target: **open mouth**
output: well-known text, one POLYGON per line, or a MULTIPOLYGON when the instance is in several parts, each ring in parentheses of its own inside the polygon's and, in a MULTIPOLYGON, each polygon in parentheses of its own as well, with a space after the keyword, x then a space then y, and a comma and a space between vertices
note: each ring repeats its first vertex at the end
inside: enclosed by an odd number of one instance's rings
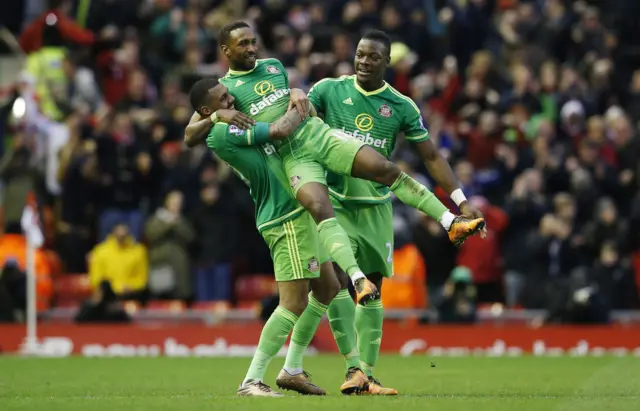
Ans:
POLYGON ((359 68, 357 71, 358 74, 362 76, 368 76, 372 73, 370 72, 372 71, 359 68))

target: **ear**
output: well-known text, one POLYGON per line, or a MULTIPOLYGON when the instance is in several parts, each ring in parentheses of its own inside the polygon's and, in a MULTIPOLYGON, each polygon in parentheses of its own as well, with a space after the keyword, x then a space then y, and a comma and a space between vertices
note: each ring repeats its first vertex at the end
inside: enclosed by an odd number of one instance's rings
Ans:
POLYGON ((391 57, 389 53, 386 58, 386 65, 388 66, 390 65, 391 57))
POLYGON ((201 106, 199 110, 199 114, 204 117, 208 117, 212 115, 213 114, 212 110, 205 106, 201 106))
POLYGON ((230 50, 228 46, 226 45, 221 45, 220 48, 224 55, 228 58, 230 53, 230 50))

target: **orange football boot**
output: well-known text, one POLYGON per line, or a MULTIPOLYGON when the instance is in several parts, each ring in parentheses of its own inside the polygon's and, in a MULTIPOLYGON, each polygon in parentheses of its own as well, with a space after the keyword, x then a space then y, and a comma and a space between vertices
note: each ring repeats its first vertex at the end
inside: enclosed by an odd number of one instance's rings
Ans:
POLYGON ((457 216, 453 221, 448 232, 449 239, 454 245, 458 247, 463 244, 468 237, 477 233, 485 227, 485 222, 483 218, 472 219, 464 216, 457 216))
POLYGON ((340 390, 344 395, 360 394, 364 392, 368 389, 368 384, 369 382, 367 377, 361 369, 354 367, 348 369, 345 380, 345 382, 341 385, 340 390))
POLYGON ((379 298, 379 292, 375 284, 366 278, 361 278, 355 281, 354 287, 356 292, 356 302, 359 304, 366 305, 370 301, 379 298))

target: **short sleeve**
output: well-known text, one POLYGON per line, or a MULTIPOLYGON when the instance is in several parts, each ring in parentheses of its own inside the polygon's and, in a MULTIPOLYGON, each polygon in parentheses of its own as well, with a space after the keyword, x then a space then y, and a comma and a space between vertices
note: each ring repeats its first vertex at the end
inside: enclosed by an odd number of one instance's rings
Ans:
POLYGON ((403 102, 403 108, 404 114, 403 119, 402 130, 407 140, 413 143, 418 143, 429 139, 429 134, 427 129, 424 124, 422 116, 420 111, 416 104, 407 100, 403 102))
POLYGON ((310 102, 314 107, 318 113, 325 113, 325 109, 326 107, 325 103, 326 93, 326 86, 328 82, 324 80, 321 80, 314 85, 309 91, 308 96, 310 102))

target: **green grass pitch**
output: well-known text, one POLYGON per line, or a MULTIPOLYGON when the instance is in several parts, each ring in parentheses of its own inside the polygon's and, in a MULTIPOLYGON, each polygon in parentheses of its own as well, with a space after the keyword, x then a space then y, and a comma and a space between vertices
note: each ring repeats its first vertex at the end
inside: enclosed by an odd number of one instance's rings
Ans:
MULTIPOLYGON (((251 411, 314 411, 362 410, 373 411, 414 410, 463 411, 627 411, 640 410, 640 359, 608 357, 559 358, 539 357, 497 358, 445 358, 381 356, 376 373, 383 383, 398 389, 402 394, 397 397, 342 397, 338 389, 343 377, 343 360, 337 356, 318 356, 305 359, 305 369, 312 373, 314 382, 328 390, 327 397, 303 397, 291 392, 284 398, 237 398, 235 393, 249 362, 249 358, 136 358, 98 359, 85 358, 43 359, 8 357, 0 358, 0 410, 61 411, 170 411, 242 410, 251 411)), ((284 360, 278 357, 272 364, 265 381, 275 387, 274 379, 284 360)))

